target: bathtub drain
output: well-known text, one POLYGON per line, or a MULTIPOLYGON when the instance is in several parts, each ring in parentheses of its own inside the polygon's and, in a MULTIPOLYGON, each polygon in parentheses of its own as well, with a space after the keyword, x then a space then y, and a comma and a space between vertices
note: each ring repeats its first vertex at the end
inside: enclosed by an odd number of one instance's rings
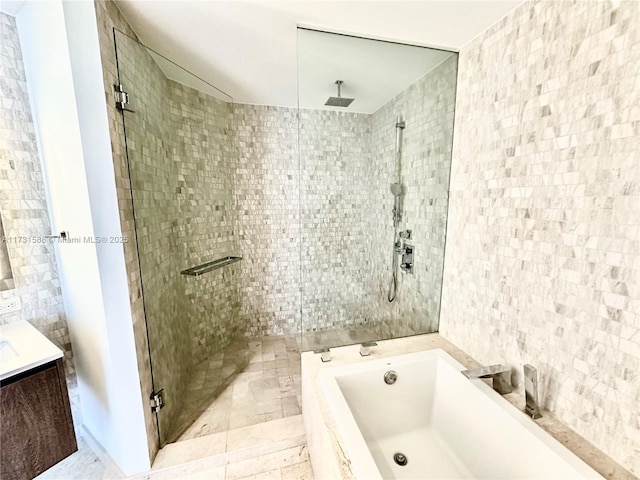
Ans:
POLYGON ((403 454, 398 452, 399 453, 395 453, 393 458, 394 458, 395 463, 399 465, 399 466, 403 466, 407 465, 408 461, 407 457, 403 454))
POLYGON ((388 370, 384 375, 384 380, 386 384, 391 385, 395 383, 397 379, 397 373, 392 370, 388 370))

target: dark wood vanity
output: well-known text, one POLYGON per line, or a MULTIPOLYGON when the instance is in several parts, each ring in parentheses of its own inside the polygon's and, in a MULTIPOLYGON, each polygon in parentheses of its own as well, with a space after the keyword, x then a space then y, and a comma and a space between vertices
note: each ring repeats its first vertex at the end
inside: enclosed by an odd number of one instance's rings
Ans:
POLYGON ((14 480, 31 479, 51 467, 77 450, 77 446, 71 414, 69 400, 62 359, 58 359, 10 377, 0 382, 0 475, 3 480, 14 480))

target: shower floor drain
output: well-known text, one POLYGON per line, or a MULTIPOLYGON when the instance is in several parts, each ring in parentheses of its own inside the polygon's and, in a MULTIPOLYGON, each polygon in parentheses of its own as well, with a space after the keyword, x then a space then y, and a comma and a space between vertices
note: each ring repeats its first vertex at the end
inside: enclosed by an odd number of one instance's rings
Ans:
POLYGON ((406 466, 408 462, 408 461, 407 457, 403 454, 398 452, 399 453, 395 453, 393 457, 396 464, 400 466, 406 466))

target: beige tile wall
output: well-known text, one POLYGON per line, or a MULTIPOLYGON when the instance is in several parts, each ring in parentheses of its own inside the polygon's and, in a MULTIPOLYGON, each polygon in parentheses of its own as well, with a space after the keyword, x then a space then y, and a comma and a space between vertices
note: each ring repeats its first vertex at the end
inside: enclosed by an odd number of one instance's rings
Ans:
MULTIPOLYGON (((179 271, 224 257, 238 255, 240 251, 236 234, 237 212, 234 185, 236 158, 232 140, 233 104, 229 101, 220 100, 170 80, 167 100, 171 104, 173 120, 170 124, 174 134, 172 161, 177 166, 177 195, 171 197, 178 210, 177 223, 177 254, 179 271)), ((233 264, 197 277, 180 275, 178 280, 181 308, 187 315, 192 346, 189 353, 192 365, 221 351, 245 331, 240 314, 240 264, 233 264)))
POLYGON ((277 334, 330 329, 366 324, 382 336, 437 330, 440 298, 456 74, 456 59, 454 55, 372 115, 327 111, 301 110, 299 128, 300 166, 297 162, 297 109, 244 105, 235 105, 235 142, 239 157, 236 189, 241 250, 246 259, 242 265, 242 309, 252 335, 277 334), (407 121, 404 144, 403 169, 407 190, 403 228, 413 228, 417 253, 416 272, 412 277, 401 272, 398 300, 390 306, 387 300, 393 233, 391 210, 393 199, 388 187, 394 176, 395 121, 398 113, 403 113, 407 121))
POLYGON ((538 367, 542 404, 594 444, 635 473, 640 475, 640 21, 640 3, 633 1, 611 2, 526 2, 460 51, 449 219, 440 333, 483 363, 506 362, 521 375, 523 362, 538 367))
POLYGON ((300 208, 301 220, 301 288, 302 327, 305 332, 316 330, 333 329, 368 322, 370 313, 368 306, 372 286, 367 276, 370 256, 368 222, 371 210, 369 195, 373 185, 365 173, 371 161, 371 115, 338 111, 300 110, 300 169, 299 176, 301 184, 300 208))
MULTIPOLYGON (((237 253, 235 205, 233 182, 235 171, 235 156, 231 146, 232 104, 209 96, 167 79, 147 50, 132 38, 116 31, 120 79, 130 96, 134 112, 124 112, 129 163, 124 156, 124 140, 120 113, 113 108, 112 86, 116 81, 115 70, 105 69, 105 91, 113 121, 111 131, 118 186, 122 194, 121 219, 133 218, 131 195, 127 190, 130 172, 138 237, 130 230, 129 254, 135 259, 137 247, 142 277, 140 282, 136 261, 128 263, 131 278, 130 291, 144 291, 146 320, 156 390, 164 389, 165 406, 162 411, 160 429, 163 442, 171 437, 184 407, 182 397, 190 384, 196 364, 222 350, 245 331, 241 327, 239 293, 240 267, 235 265, 197 277, 181 275, 182 270, 237 253)), ((113 39, 108 34, 113 25, 131 36, 131 31, 112 3, 98 4, 98 17, 103 29, 102 38, 103 62, 115 69, 113 39)), ((137 333, 140 362, 148 362, 146 333, 141 329, 137 333)), ((148 425, 148 435, 155 436, 152 420, 148 425)), ((143 380, 143 389, 148 389, 150 394, 150 380, 143 380)))
MULTIPOLYGON (((101 57, 104 75, 104 84, 108 115, 120 215, 122 234, 131 240, 124 245, 125 258, 129 284, 129 290, 139 373, 143 398, 149 398, 153 390, 151 377, 148 348, 138 262, 137 246, 133 240, 135 236, 128 169, 126 160, 122 119, 114 104, 113 86, 117 78, 113 30, 113 26, 130 35, 134 35, 113 1, 96 0, 95 4, 101 57)), ((150 457, 154 458, 159 448, 159 442, 155 418, 150 409, 144 409, 150 457)))
POLYGON ((300 249, 297 109, 235 104, 234 109, 234 146, 237 152, 237 164, 235 180, 235 192, 238 215, 238 231, 240 251, 244 258, 241 264, 241 317, 246 326, 246 333, 251 336, 287 334, 299 331, 300 305, 300 249))
POLYGON ((374 186, 369 189, 367 235, 370 239, 367 279, 371 282, 371 295, 368 306, 371 318, 377 323, 385 324, 388 332, 425 333, 438 331, 447 213, 457 69, 457 55, 453 54, 377 111, 371 117, 371 158, 365 169, 367 181, 374 186), (388 302, 387 295, 391 278, 392 246, 395 239, 392 218, 393 198, 389 185, 396 182, 395 164, 396 120, 398 115, 402 115, 406 125, 402 132, 401 149, 401 173, 404 192, 402 209, 403 217, 398 230, 412 229, 412 239, 406 242, 415 247, 414 274, 408 274, 399 269, 397 297, 393 303, 388 302))
POLYGON ((182 409, 179 397, 188 384, 191 367, 191 339, 186 306, 181 290, 181 266, 185 264, 179 256, 180 208, 177 198, 178 163, 175 159, 179 147, 172 110, 167 104, 170 89, 169 82, 144 47, 120 33, 116 33, 120 78, 131 97, 135 113, 124 112, 129 164, 133 193, 138 248, 145 308, 155 387, 164 389, 165 405, 162 411, 161 434, 166 434, 182 409))

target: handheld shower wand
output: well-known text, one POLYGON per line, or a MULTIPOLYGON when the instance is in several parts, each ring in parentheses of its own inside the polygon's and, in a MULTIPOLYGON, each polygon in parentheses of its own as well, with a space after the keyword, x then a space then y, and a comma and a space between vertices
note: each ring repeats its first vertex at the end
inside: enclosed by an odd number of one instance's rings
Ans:
POLYGON ((391 192, 394 196, 393 219, 393 224, 395 229, 397 229, 401 220, 401 211, 400 198, 402 194, 402 186, 397 183, 391 183, 390 188, 391 192))

